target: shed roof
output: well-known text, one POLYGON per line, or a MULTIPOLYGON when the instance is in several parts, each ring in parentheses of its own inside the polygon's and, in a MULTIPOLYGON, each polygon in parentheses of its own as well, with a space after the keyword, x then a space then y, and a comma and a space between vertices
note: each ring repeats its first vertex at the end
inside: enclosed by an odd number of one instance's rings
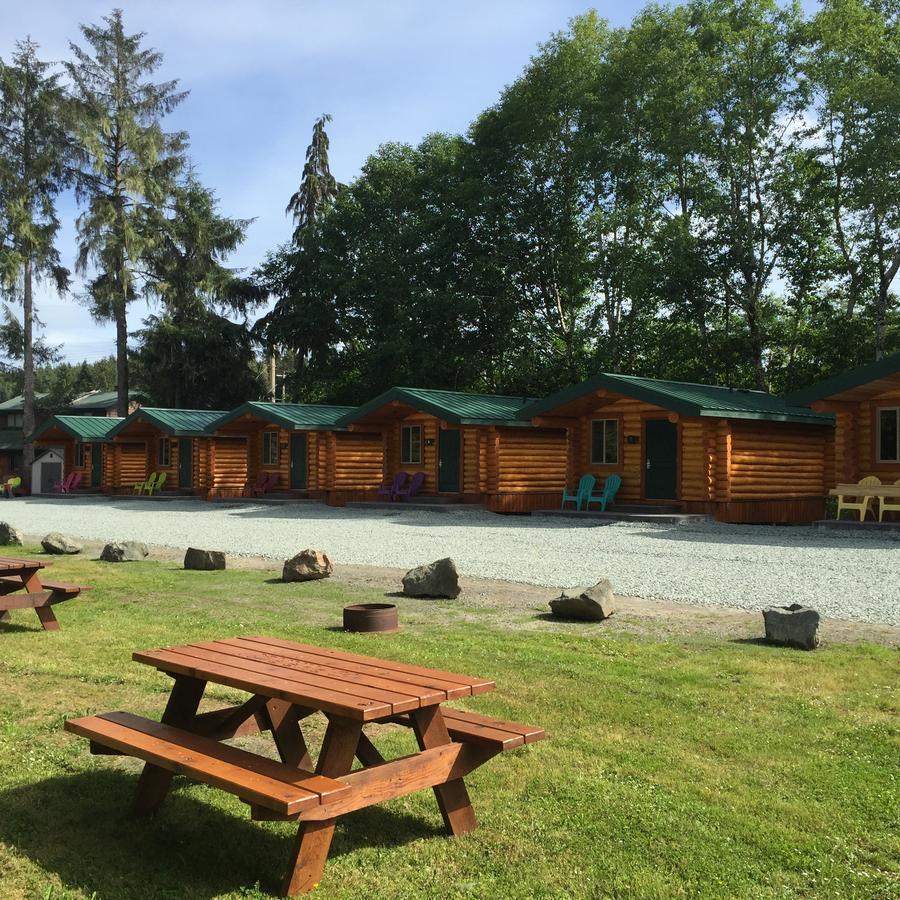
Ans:
POLYGON ((194 410, 141 407, 118 423, 108 434, 109 439, 123 432, 132 422, 145 421, 167 434, 181 436, 202 436, 207 434, 209 425, 224 415, 225 411, 194 410))
MULTIPOLYGON (((21 394, 0 403, 0 412, 14 412, 23 410, 24 406, 24 398, 21 394)), ((35 392, 35 399, 39 400, 48 396, 47 392, 35 392)))
POLYGON ((373 414, 394 401, 417 410, 429 413, 451 423, 463 425, 483 425, 530 426, 530 418, 520 416, 520 411, 534 398, 496 395, 488 395, 432 389, 394 387, 345 415, 338 421, 338 425, 349 425, 367 418, 374 418, 373 414))
POLYGON ((209 426, 208 431, 214 431, 226 424, 247 415, 253 416, 278 425, 290 430, 333 430, 340 418, 353 411, 355 407, 312 404, 298 404, 249 401, 222 416, 209 426))
POLYGON ((900 353, 895 353, 874 362, 863 365, 823 380, 798 391, 788 394, 785 399, 792 404, 803 405, 872 385, 870 389, 862 393, 878 394, 882 390, 895 385, 900 385, 900 353), (887 379, 891 380, 886 384, 882 383, 887 379))
POLYGON ((610 373, 602 373, 587 381, 564 389, 544 399, 536 401, 522 410, 522 414, 531 417, 543 415, 574 401, 593 391, 604 389, 653 404, 684 415, 695 416, 765 420, 807 424, 833 425, 833 415, 813 412, 801 406, 792 406, 782 398, 760 391, 654 379, 610 373))
POLYGON ((53 429, 58 428, 80 442, 95 442, 107 440, 110 432, 115 426, 122 422, 122 418, 102 416, 71 415, 57 415, 50 418, 34 431, 31 436, 32 441, 36 440, 53 429))

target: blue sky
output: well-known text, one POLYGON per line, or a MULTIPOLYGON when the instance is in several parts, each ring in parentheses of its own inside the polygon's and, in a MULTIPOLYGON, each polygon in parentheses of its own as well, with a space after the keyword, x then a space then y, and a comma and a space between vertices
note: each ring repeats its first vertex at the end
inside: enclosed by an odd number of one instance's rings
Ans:
MULTIPOLYGON (((127 30, 147 32, 147 43, 165 53, 159 78, 178 78, 191 95, 167 120, 168 127, 186 129, 191 135, 191 156, 203 181, 217 192, 224 214, 256 219, 232 264, 251 268, 291 233, 283 208, 297 185, 314 118, 322 112, 331 112, 332 171, 343 182, 354 178, 366 157, 385 141, 416 142, 431 131, 461 132, 520 73, 539 43, 592 5, 584 0, 330 0, 237 2, 233 0, 160 0, 123 3, 127 30)), ((113 4, 65 0, 0 0, 0 56, 8 60, 14 41, 29 34, 40 43, 42 57, 51 61, 68 57, 68 41, 82 42, 78 24, 99 22, 113 4)), ((98 359, 114 351, 114 327, 95 323, 72 296, 62 299, 43 286, 38 291, 39 310, 49 342, 63 345, 67 360, 98 359)), ((59 244, 64 263, 71 267, 75 257, 74 202, 66 197, 60 202, 61 230, 59 244)), ((614 24, 626 24, 642 4, 628 2, 595 6, 614 24)), ((137 328, 148 307, 137 302, 130 309, 130 328, 137 328)))

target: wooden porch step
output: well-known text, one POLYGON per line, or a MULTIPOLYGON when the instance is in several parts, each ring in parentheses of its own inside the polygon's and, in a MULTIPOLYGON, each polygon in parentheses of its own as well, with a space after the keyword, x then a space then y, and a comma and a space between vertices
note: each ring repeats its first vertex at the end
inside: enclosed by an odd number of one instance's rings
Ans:
POLYGON ((65 721, 66 730, 87 738, 94 744, 142 759, 159 767, 234 794, 246 802, 267 808, 282 815, 290 815, 327 803, 350 789, 343 782, 302 770, 184 730, 125 712, 111 712, 65 721))

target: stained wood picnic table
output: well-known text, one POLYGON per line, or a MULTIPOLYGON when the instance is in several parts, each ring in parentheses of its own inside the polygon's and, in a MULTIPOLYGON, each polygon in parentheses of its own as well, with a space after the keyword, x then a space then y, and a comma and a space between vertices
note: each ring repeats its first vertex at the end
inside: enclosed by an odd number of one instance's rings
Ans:
POLYGON ((285 896, 310 891, 320 882, 338 816, 419 790, 433 788, 448 833, 458 835, 476 828, 476 819, 463 778, 494 755, 544 738, 542 729, 441 706, 446 701, 478 695, 495 689, 494 681, 268 637, 238 637, 134 653, 133 658, 175 678, 161 723, 120 712, 69 720, 65 729, 90 739, 92 752, 132 754, 147 761, 138 785, 134 808, 138 814, 153 814, 163 802, 175 772, 234 793, 250 805, 254 820, 290 819, 301 822, 282 889, 285 896), (420 752, 387 761, 362 729, 372 723, 410 726, 416 737, 420 752), (198 713, 199 704, 209 681, 248 692, 251 698, 239 706, 198 713), (270 730, 282 763, 220 742, 228 738, 270 730), (300 722, 318 711, 329 720, 318 759, 313 764, 300 722), (351 772, 355 757, 363 767, 351 772))
POLYGON ((9 621, 9 609, 34 609, 44 630, 59 630, 60 626, 51 606, 77 596, 88 587, 54 582, 42 581, 39 572, 50 564, 35 560, 10 557, 0 557, 0 622, 9 621))

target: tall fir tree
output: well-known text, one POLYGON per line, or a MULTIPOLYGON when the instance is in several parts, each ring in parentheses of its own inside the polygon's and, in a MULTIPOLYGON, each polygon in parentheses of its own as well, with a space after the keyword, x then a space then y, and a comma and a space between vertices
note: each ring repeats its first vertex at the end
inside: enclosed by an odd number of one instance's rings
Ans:
POLYGON ((184 132, 165 133, 160 120, 182 101, 187 94, 178 90, 178 81, 153 82, 150 78, 162 63, 162 54, 143 45, 144 33, 126 34, 121 10, 117 9, 99 25, 80 26, 89 49, 70 44, 74 60, 66 65, 73 84, 77 116, 75 134, 81 160, 76 192, 86 209, 78 220, 79 249, 77 267, 84 272, 92 263, 96 272, 87 287, 95 317, 116 322, 118 415, 127 415, 129 392, 127 305, 141 293, 140 262, 152 253, 159 234, 151 225, 173 191, 176 178, 182 167, 187 138, 184 132))
POLYGON ((2 291, 23 304, 21 347, 23 371, 23 428, 26 438, 23 455, 24 473, 27 484, 33 459, 33 445, 26 439, 35 429, 35 395, 34 284, 37 279, 48 278, 62 294, 68 287, 69 271, 61 265, 55 242, 59 225, 56 209, 56 198, 66 185, 69 144, 65 125, 67 104, 65 93, 50 65, 37 57, 38 44, 28 38, 17 43, 10 64, 0 63, 0 216, 4 231, 0 239, 2 291))

